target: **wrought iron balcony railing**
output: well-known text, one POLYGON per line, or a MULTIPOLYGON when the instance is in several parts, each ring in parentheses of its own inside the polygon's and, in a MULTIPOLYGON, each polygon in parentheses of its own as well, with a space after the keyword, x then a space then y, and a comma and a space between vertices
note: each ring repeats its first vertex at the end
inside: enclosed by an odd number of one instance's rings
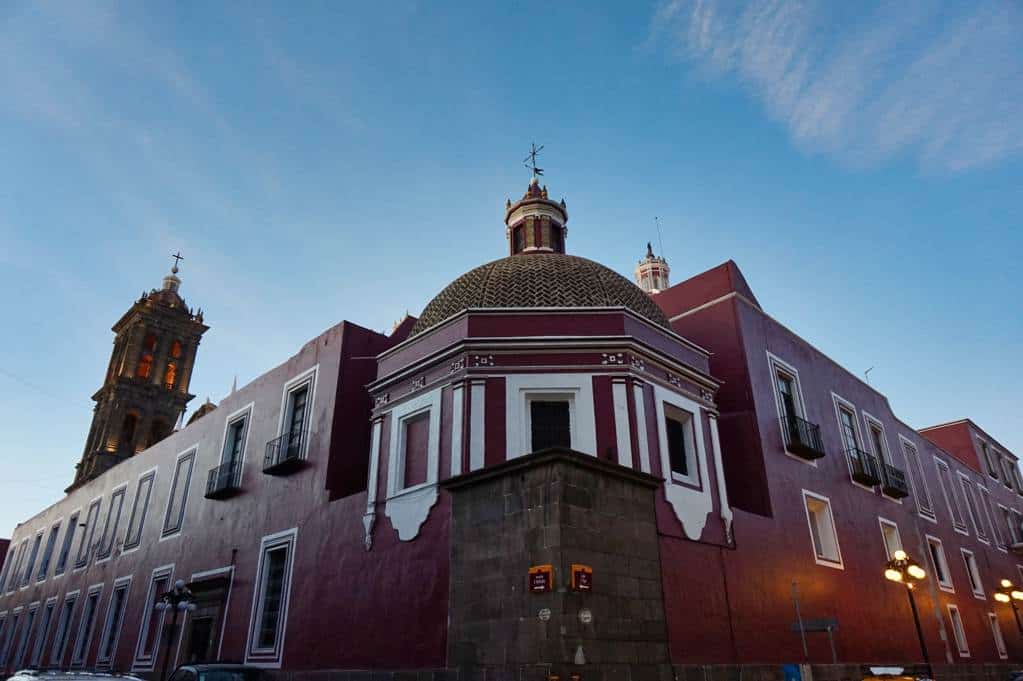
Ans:
POLYGON ((852 478, 858 483, 869 486, 876 486, 882 482, 882 475, 880 469, 879 463, 874 456, 864 451, 857 448, 851 448, 846 451, 852 472, 852 478))
POLYGON ((215 467, 209 471, 205 495, 209 499, 218 499, 232 496, 240 491, 241 464, 233 461, 215 467))
POLYGON ((884 477, 882 485, 882 490, 885 495, 893 498, 900 499, 909 496, 910 492, 905 473, 901 470, 887 463, 883 463, 884 477))
POLYGON ((302 466, 307 435, 306 431, 296 431, 284 434, 268 442, 266 447, 263 465, 263 472, 267 474, 279 475, 289 473, 302 466))
POLYGON ((781 418, 781 424, 786 450, 799 457, 808 460, 814 460, 826 456, 819 426, 797 416, 792 415, 781 418))

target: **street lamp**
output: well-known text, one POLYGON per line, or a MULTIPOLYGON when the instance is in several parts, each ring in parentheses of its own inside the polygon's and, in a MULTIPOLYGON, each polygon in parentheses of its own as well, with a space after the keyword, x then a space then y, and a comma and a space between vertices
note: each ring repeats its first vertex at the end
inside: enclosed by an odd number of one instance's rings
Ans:
POLYGON ((1019 600, 1023 600, 1023 591, 1016 588, 1010 580, 1006 579, 1001 579, 1000 584, 1001 590, 995 592, 993 596, 995 600, 1004 603, 1009 603, 1013 612, 1019 631, 1023 636, 1023 624, 1021 621, 1019 611, 1015 601, 1019 600))
POLYGON ((905 585, 923 658, 929 679, 934 677, 914 597, 914 591, 916 582, 924 580, 927 576, 925 570, 907 555, 905 551, 899 549, 894 552, 886 565, 884 575, 886 579, 905 585))
POLYGON ((179 579, 175 583, 173 589, 164 593, 154 605, 154 609, 161 612, 170 610, 172 614, 169 637, 167 643, 167 649, 161 671, 161 679, 166 680, 167 669, 176 630, 178 612, 194 611, 197 607, 194 601, 194 594, 188 589, 183 580, 179 579))

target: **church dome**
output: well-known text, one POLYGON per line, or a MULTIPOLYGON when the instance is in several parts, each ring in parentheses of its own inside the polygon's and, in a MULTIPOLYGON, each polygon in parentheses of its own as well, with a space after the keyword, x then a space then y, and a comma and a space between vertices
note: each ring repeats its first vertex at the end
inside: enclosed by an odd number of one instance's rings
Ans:
POLYGON ((427 304, 409 336, 420 334, 465 309, 508 308, 559 308, 624 307, 655 324, 670 329, 670 324, 664 313, 641 289, 624 277, 599 263, 580 257, 556 253, 536 253, 526 256, 518 255, 496 260, 473 269, 456 279, 427 304))

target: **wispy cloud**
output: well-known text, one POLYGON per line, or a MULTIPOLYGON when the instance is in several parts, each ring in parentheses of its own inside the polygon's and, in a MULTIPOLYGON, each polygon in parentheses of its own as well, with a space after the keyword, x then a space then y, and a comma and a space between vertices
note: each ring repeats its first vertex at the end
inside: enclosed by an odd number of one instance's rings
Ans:
POLYGON ((828 153, 853 164, 872 164, 894 156, 913 155, 928 169, 962 171, 1008 159, 1023 153, 1023 6, 999 0, 958 5, 914 0, 887 4, 872 10, 862 3, 831 3, 824 0, 755 0, 746 4, 711 0, 667 0, 659 6, 652 20, 651 40, 717 77, 736 78, 760 100, 770 116, 786 125, 794 141, 806 151, 828 153))

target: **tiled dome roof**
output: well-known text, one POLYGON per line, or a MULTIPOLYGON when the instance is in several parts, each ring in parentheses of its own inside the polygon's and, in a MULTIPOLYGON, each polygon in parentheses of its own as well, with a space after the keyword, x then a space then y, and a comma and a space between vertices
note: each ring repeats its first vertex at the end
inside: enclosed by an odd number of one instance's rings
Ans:
POLYGON ((659 326, 670 328, 669 321, 661 309, 637 286, 611 269, 587 259, 570 255, 550 253, 511 256, 482 265, 462 275, 443 290, 426 306, 409 336, 421 333, 463 310, 485 308, 600 307, 625 307, 659 326))

